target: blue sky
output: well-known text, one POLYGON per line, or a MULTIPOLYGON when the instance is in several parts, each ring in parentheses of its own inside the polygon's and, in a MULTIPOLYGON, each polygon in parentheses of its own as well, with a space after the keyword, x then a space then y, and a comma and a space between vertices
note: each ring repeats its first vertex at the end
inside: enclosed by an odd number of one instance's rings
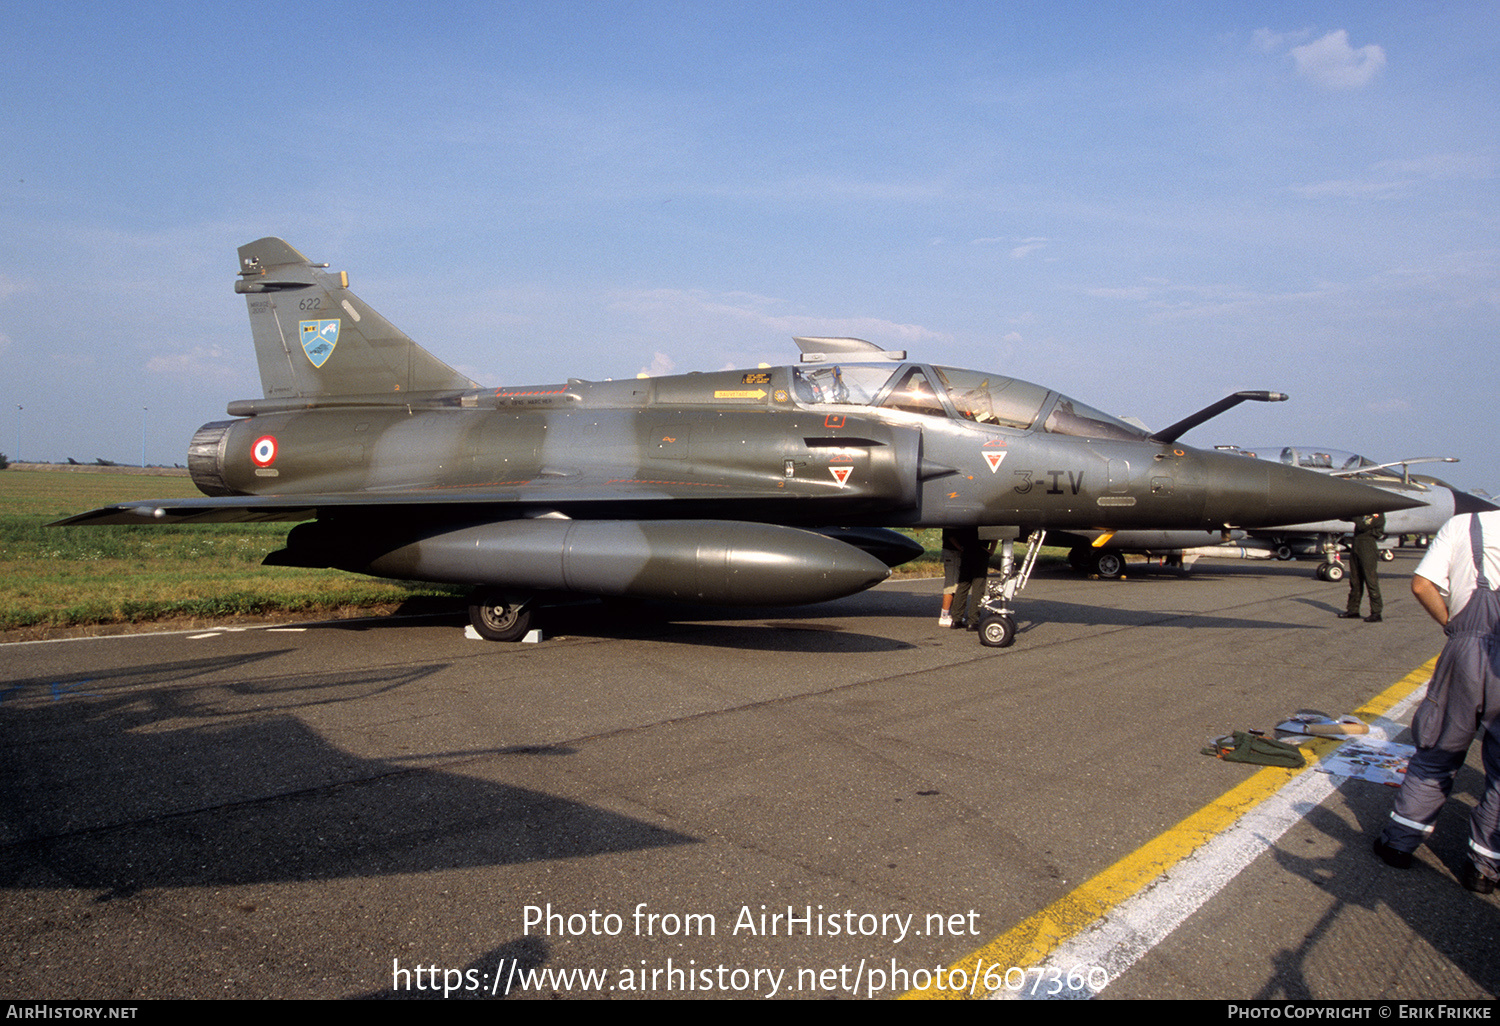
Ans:
POLYGON ((1448 480, 1500 492, 1494 406, 1500 319, 1500 70, 1500 7, 1492 3, 628 3, 345 4, 0 3, 0 359, 0 450, 27 458, 139 461, 143 418, 150 462, 182 462, 192 430, 259 390, 243 299, 232 294, 236 246, 272 234, 350 274, 354 291, 438 355, 489 385, 791 362, 794 334, 857 335, 932 362, 1010 373, 1160 427, 1240 387, 1285 390, 1290 403, 1243 407, 1189 434, 1190 443, 1317 444, 1385 458, 1458 455, 1448 480))

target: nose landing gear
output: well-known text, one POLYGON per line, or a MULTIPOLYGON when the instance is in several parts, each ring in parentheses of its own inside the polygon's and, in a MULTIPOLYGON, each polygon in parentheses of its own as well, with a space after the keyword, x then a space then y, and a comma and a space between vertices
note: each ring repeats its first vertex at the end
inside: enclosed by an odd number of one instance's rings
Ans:
POLYGON ((1015 597, 1028 581, 1045 538, 1045 531, 1035 531, 1028 537, 1026 554, 1018 565, 1015 555, 1015 537, 1001 539, 1002 551, 1001 572, 999 581, 988 584, 982 607, 984 611, 978 625, 981 644, 990 647, 1008 648, 1014 643, 1016 631, 1014 601, 1015 597))

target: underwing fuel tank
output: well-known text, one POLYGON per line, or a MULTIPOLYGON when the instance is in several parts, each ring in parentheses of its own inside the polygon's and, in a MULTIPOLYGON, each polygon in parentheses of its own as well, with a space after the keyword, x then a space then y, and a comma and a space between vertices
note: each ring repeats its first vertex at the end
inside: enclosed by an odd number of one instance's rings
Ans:
POLYGON ((343 536, 332 524, 310 523, 294 528, 286 548, 265 560, 278 565, 329 566, 383 577, 514 589, 519 592, 569 592, 726 605, 801 604, 833 600, 875 586, 891 573, 883 561, 851 545, 814 532, 768 524, 730 521, 595 521, 560 519, 531 519, 484 523, 426 533, 393 548, 343 536))

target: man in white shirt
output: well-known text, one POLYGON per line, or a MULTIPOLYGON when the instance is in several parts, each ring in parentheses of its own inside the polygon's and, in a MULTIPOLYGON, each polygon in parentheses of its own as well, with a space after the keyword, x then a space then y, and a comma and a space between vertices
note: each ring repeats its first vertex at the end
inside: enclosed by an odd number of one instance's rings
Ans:
POLYGON ((1417 846, 1429 837, 1476 731, 1483 731, 1482 756, 1486 779, 1485 793, 1470 819, 1469 861, 1459 876, 1464 886, 1479 893, 1492 893, 1500 873, 1500 590, 1500 511, 1455 516, 1437 534, 1412 579, 1412 594, 1449 635, 1422 704, 1413 716, 1412 730, 1418 749, 1410 762, 1389 821, 1375 845, 1375 853, 1391 866, 1407 869, 1417 846))

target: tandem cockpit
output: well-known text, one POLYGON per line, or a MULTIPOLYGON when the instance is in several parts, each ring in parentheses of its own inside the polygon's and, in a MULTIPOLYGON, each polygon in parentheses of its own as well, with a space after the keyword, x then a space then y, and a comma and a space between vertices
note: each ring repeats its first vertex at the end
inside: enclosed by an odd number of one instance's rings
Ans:
POLYGON ((792 374, 795 396, 802 406, 863 406, 939 418, 946 418, 1022 432, 1039 428, 1047 433, 1089 438, 1144 440, 1147 432, 1068 397, 1029 382, 994 374, 950 367, 905 363, 899 365, 839 362, 797 365, 792 374))

